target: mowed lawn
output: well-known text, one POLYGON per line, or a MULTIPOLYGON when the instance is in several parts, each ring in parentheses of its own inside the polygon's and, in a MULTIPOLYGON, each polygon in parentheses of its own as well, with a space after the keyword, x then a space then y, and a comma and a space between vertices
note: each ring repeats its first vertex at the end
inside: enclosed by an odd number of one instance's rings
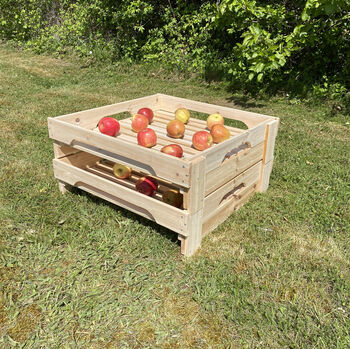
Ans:
POLYGON ((343 115, 329 115, 330 106, 306 104, 296 99, 256 99, 231 94, 219 83, 208 84, 196 78, 164 73, 162 69, 122 64, 106 67, 92 66, 71 56, 63 59, 35 55, 0 44, 0 348, 53 348, 350 348, 350 136, 349 119, 343 115), (152 94, 158 92, 280 117, 281 121, 275 149, 275 161, 268 192, 254 195, 250 201, 203 240, 201 250, 193 257, 187 259, 181 256, 177 236, 161 226, 78 190, 61 196, 52 169, 53 147, 48 135, 47 118, 152 94))

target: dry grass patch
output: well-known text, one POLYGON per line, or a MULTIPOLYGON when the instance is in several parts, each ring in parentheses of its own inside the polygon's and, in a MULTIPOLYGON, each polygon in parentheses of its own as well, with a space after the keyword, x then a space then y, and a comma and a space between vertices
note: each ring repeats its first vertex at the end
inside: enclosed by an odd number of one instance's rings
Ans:
POLYGON ((335 241, 332 237, 328 237, 320 238, 320 236, 316 236, 305 231, 301 230, 295 230, 287 235, 290 239, 292 251, 293 250, 298 253, 301 259, 306 260, 304 259, 314 260, 312 261, 318 260, 324 262, 330 263, 334 266, 341 266, 343 270, 349 272, 350 270, 350 261, 348 257, 343 253, 337 245, 335 241))
POLYGON ((8 330, 8 334, 14 341, 22 343, 29 338, 34 331, 38 329, 43 318, 42 310, 39 306, 35 304, 31 304, 23 309, 16 320, 16 324, 8 330))

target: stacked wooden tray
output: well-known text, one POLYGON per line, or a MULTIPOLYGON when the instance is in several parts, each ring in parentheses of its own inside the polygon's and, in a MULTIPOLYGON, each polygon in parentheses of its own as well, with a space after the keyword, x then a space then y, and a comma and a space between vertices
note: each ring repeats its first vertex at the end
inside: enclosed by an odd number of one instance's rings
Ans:
POLYGON ((160 94, 146 97, 48 119, 49 135, 54 141, 55 158, 53 162, 55 176, 59 182, 61 191, 65 192, 69 186, 75 186, 154 221, 176 232, 181 242, 181 252, 187 256, 191 255, 200 247, 203 236, 215 228, 237 209, 245 203, 254 192, 265 191, 268 187, 273 161, 273 151, 279 123, 278 118, 160 94), (166 125, 174 116, 174 111, 181 106, 191 111, 207 114, 220 113, 224 118, 242 121, 249 128, 243 129, 228 126, 231 135, 229 139, 202 152, 193 148, 191 140, 194 132, 206 129, 206 122, 192 117, 186 127, 185 136, 181 139, 170 138, 166 132, 166 125), (131 129, 131 117, 141 107, 151 108, 156 115, 150 126, 157 134, 157 145, 151 148, 145 148, 138 145, 136 135, 131 129), (119 120, 121 127, 119 134, 115 137, 103 135, 95 127, 102 117, 119 114, 125 116, 126 111, 130 116, 119 120), (160 184, 159 188, 152 197, 137 192, 134 185, 138 178, 146 174, 157 178, 160 184), (179 209, 163 202, 161 196, 162 192, 170 188, 179 190, 183 195, 183 204, 179 209), (112 167, 115 162, 124 164, 132 168, 132 176, 127 180, 118 179, 113 174, 112 167), (183 149, 184 155, 181 159, 160 152, 161 147, 171 143, 178 143, 183 149))

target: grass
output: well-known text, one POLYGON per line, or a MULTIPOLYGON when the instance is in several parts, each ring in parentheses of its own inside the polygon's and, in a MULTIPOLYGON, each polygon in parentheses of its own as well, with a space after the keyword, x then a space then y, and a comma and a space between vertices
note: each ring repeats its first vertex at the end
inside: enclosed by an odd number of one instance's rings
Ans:
POLYGON ((281 98, 257 99, 231 94, 219 84, 210 85, 193 78, 181 79, 158 70, 135 66, 87 67, 73 57, 59 59, 48 56, 39 56, 0 45, 0 346, 4 348, 20 347, 41 348, 348 348, 350 344, 350 251, 349 173, 350 135, 347 116, 339 114, 330 119, 327 106, 307 104, 281 98), (268 192, 254 196, 249 202, 204 239, 200 253, 187 260, 180 256, 176 235, 149 221, 78 190, 61 196, 52 169, 53 148, 47 130, 47 118, 151 94, 157 92, 239 108, 281 117, 281 123, 276 145, 274 166, 268 192))

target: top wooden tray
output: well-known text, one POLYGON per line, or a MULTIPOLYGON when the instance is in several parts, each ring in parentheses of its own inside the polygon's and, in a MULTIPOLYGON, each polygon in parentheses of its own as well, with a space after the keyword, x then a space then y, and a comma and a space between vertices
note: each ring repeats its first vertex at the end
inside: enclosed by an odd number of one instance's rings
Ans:
POLYGON ((115 162, 123 163, 141 171, 162 178, 185 188, 190 186, 190 169, 193 163, 204 157, 206 161, 205 172, 211 171, 243 149, 255 147, 265 141, 264 151, 260 158, 266 163, 273 159, 274 137, 269 137, 267 133, 272 131, 277 133, 278 118, 195 101, 161 94, 157 94, 145 97, 106 106, 60 116, 48 119, 50 137, 55 140, 87 152, 97 155, 115 162), (245 130, 227 126, 231 134, 231 138, 204 151, 198 151, 192 147, 191 139, 194 132, 206 129, 206 122, 192 117, 186 127, 185 136, 181 139, 175 139, 167 136, 166 127, 167 122, 174 118, 174 113, 178 107, 184 107, 192 111, 208 114, 219 112, 224 118, 241 121, 249 128, 245 130), (127 112, 131 115, 135 114, 140 107, 149 107, 154 111, 155 117, 149 127, 156 132, 158 139, 157 145, 152 148, 143 148, 137 144, 136 135, 131 129, 131 117, 127 117, 120 120, 121 128, 120 132, 115 138, 101 134, 96 129, 97 122, 103 117, 127 112), (185 155, 181 159, 164 154, 160 152, 161 147, 171 143, 176 143, 182 146, 185 155), (270 145, 267 140, 271 139, 270 145))

